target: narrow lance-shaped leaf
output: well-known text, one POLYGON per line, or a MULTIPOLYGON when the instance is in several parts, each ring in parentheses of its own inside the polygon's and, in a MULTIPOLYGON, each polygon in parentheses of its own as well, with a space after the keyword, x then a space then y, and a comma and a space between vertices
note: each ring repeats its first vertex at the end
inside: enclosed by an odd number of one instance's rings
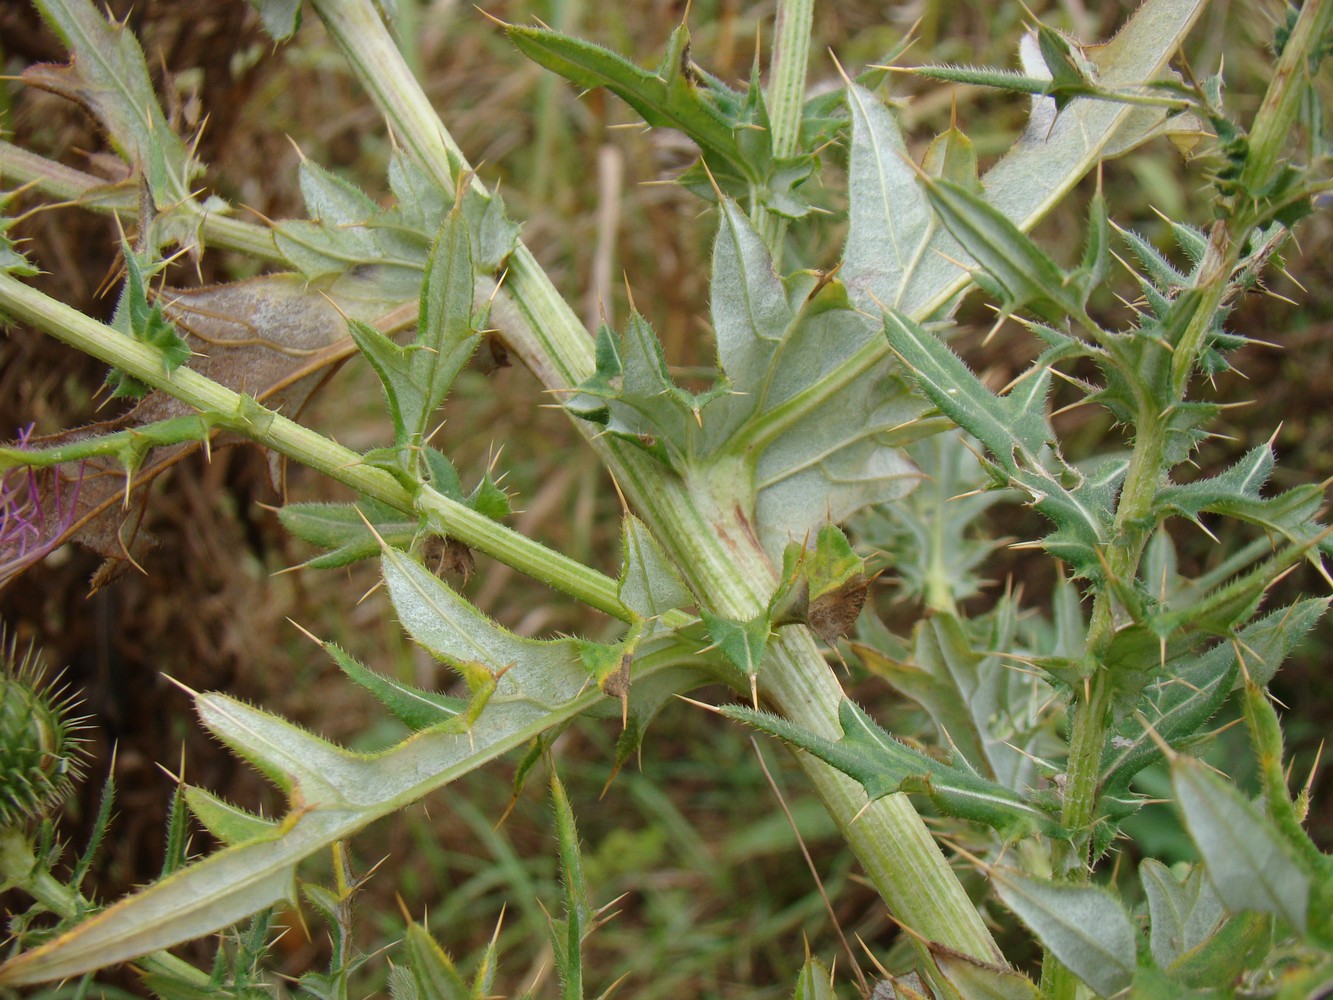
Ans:
POLYGON ((351 335, 380 378, 391 410, 399 462, 411 470, 420 466, 423 446, 435 413, 480 339, 471 324, 474 284, 467 225, 457 207, 444 222, 429 256, 421 294, 417 337, 412 344, 402 348, 371 325, 353 320, 348 324, 351 335))
POLYGON ((1002 212, 995 208, 982 195, 950 180, 923 175, 922 183, 931 206, 943 224, 1000 286, 1005 310, 1011 312, 1027 308, 1052 321, 1082 314, 1085 303, 1073 276, 1065 274, 1044 251, 1002 212))
POLYGON ((700 146, 708 160, 724 164, 745 177, 751 174, 748 161, 740 155, 731 127, 717 107, 702 97, 689 62, 688 33, 682 24, 673 34, 662 67, 656 72, 645 70, 607 49, 546 29, 512 25, 505 27, 509 38, 527 57, 585 89, 605 87, 629 104, 650 127, 672 127, 685 133, 700 146))
POLYGON ((1193 734, 1216 712, 1233 689, 1239 673, 1238 653, 1243 656, 1246 673, 1259 684, 1266 684, 1296 645, 1300 642, 1327 609, 1328 599, 1310 599, 1269 613, 1201 655, 1189 656, 1168 665, 1165 679, 1147 688, 1136 711, 1112 728, 1102 762, 1102 786, 1117 795, 1126 792, 1133 775, 1161 758, 1160 742, 1172 745, 1193 734))
POLYGON ((817 959, 808 957, 798 976, 796 986, 791 1000, 836 1000, 836 995, 833 989, 831 972, 817 959))
POLYGON ((560 974, 563 1000, 583 1000, 582 940, 589 930, 591 911, 577 827, 569 800, 563 784, 553 770, 551 776, 551 790, 564 894, 564 919, 552 922, 552 941, 560 974))
POLYGON ((375 696, 398 719, 413 730, 422 730, 453 720, 466 710, 467 704, 459 699, 414 687, 366 668, 334 643, 325 643, 324 648, 348 677, 375 696))
POLYGON ((1042 372, 1028 378, 1009 395, 1001 397, 992 393, 955 353, 936 335, 927 331, 905 314, 890 310, 884 314, 884 331, 892 348, 903 360, 917 385, 938 408, 981 442, 995 459, 1007 470, 1013 471, 1020 460, 1030 464, 1052 434, 1045 414, 1045 392, 1049 383, 1049 374, 1042 372))

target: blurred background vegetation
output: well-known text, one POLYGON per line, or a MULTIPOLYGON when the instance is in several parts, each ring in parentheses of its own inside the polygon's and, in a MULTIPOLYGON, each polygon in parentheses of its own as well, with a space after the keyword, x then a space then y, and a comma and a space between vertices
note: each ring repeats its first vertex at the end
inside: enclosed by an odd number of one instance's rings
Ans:
MULTIPOLYGON (((201 734, 170 676, 197 690, 225 689, 286 714, 329 738, 369 750, 401 735, 287 619, 344 645, 364 662, 417 683, 448 685, 452 680, 402 637, 368 563, 342 571, 288 570, 313 554, 283 534, 270 507, 285 500, 342 499, 330 485, 296 467, 285 469, 283 497, 271 490, 265 457, 241 446, 185 459, 156 482, 140 530, 157 540, 136 571, 88 596, 98 557, 73 546, 60 549, 0 594, 0 616, 83 691, 93 765, 64 828, 78 844, 115 751, 119 817, 90 883, 108 900, 158 873, 172 779, 159 768, 184 760, 189 779, 252 809, 272 802, 272 789, 201 734)), ((806 938, 813 953, 847 967, 813 880, 746 733, 680 704, 660 717, 636 766, 609 780, 617 726, 585 723, 566 731, 554 748, 585 837, 589 882, 599 903, 623 894, 619 916, 589 942, 590 985, 599 990, 627 971, 624 997, 788 997, 806 938)), ((528 244, 588 322, 625 319, 628 286, 683 374, 712 362, 706 302, 712 212, 667 180, 692 160, 684 139, 635 127, 630 109, 602 92, 584 95, 526 62, 473 6, 448 0, 394 0, 405 53, 463 149, 502 193, 528 244)), ((138 34, 174 118, 187 133, 207 117, 200 148, 211 190, 272 219, 301 215, 296 169, 301 153, 378 193, 392 141, 312 16, 292 43, 274 49, 246 1, 111 3, 138 34)), ((402 934, 396 895, 458 956, 478 949, 505 909, 500 988, 514 994, 549 972, 544 911, 559 895, 542 781, 513 797, 513 760, 488 768, 358 837, 351 848, 361 871, 380 863, 357 908, 359 945, 368 953, 402 934)), ((1223 466, 1278 427, 1279 487, 1333 476, 1333 281, 1333 220, 1326 209, 1307 222, 1275 290, 1300 304, 1255 295, 1239 308, 1234 328, 1277 347, 1249 346, 1217 387, 1227 401, 1253 400, 1198 457, 1203 471, 1223 466)), ((606 571, 618 561, 619 499, 595 458, 527 372, 511 367, 460 378, 438 441, 468 479, 496 457, 516 501, 515 527, 606 571)), ((969 0, 841 1, 818 8, 810 86, 836 86, 834 59, 853 72, 896 48, 914 23, 918 40, 902 60, 1012 65, 1022 6, 969 0)), ((32 422, 42 434, 109 416, 100 366, 25 328, 0 339, 0 437, 32 422)), ((102 319, 113 309, 118 234, 111 220, 64 208, 35 214, 21 224, 44 289, 102 319)), ((779 749, 762 750, 800 826, 844 932, 884 959, 898 935, 823 813, 779 749)), ((514 2, 480 4, 500 20, 543 21, 654 66, 685 5, 671 0, 514 2)), ((1263 90, 1281 3, 1214 0, 1195 33, 1187 57, 1201 76, 1225 62, 1232 114, 1247 122, 1263 90)), ((1207 223, 1199 171, 1163 141, 1104 171, 1114 219, 1160 239, 1165 217, 1207 223)), ((1020 132, 1026 108, 1017 100, 895 76, 888 82, 918 152, 955 112, 987 162, 1020 132)), ((0 123, 16 142, 89 172, 116 175, 100 135, 78 108, 9 80, 0 83, 0 123)), ((505 625, 527 635, 604 632, 609 625, 505 567, 479 559, 465 592, 505 625)), ((766 65, 773 4, 696 0, 689 13, 695 62, 727 81, 744 81, 757 52, 766 65)), ((1308 770, 1333 710, 1327 625, 1273 684, 1284 704, 1298 775, 1308 770)), ((355 360, 330 379, 301 418, 355 448, 383 444, 389 432, 374 374, 355 360)), ((991 314, 970 301, 957 349, 999 387, 1035 353, 1026 333, 1011 323, 983 345, 991 314)), ((0 3, 0 44, 6 75, 65 54, 24 3, 0 3)), ((1132 3, 1031 2, 1035 14, 1087 40, 1107 37, 1132 3)), ((1050 591, 1049 567, 1001 549, 987 572, 995 587, 975 600, 982 609, 1008 580, 1020 583, 1032 608, 1050 591)), ((327 944, 317 922, 292 918, 277 949, 281 971, 294 976, 322 964, 327 944)), ((819 268, 836 260, 842 230, 827 218, 793 227, 788 261, 819 268)), ((1038 231, 1060 261, 1077 257, 1090 181, 1038 231)), ((846 684, 897 732, 919 731, 923 724, 853 662, 846 684)), ((1088 408, 1067 416, 1060 428, 1084 455, 1115 439, 1105 417, 1088 408)), ((170 277, 177 287, 246 277, 252 263, 210 252, 200 274, 179 265, 170 277)), ((896 597, 890 568, 870 610, 901 632, 920 611, 896 597)), ((1171 859, 1184 848, 1147 812, 1137 830, 1143 848, 1171 859)), ((996 534, 1029 538, 1029 511, 996 507, 996 534)), ((1316 793, 1312 830, 1333 830, 1333 786, 1316 793)), ((841 183, 835 164, 823 176, 825 206, 839 211, 841 183)), ((1202 561, 1209 541, 1200 534, 1178 543, 1202 561)), ((1283 587, 1320 591, 1317 577, 1284 581, 1283 587)))

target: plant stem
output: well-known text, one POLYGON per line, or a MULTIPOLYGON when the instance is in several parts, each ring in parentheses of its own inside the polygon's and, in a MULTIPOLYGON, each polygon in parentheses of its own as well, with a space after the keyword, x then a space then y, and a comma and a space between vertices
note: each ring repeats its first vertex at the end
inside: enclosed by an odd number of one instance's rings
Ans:
MULTIPOLYGON (((804 103, 811 31, 813 22, 814 0, 780 0, 777 6, 776 35, 770 70, 770 78, 766 101, 770 124, 770 136, 772 155, 775 160, 793 156, 798 150, 804 103)), ((782 247, 787 220, 756 205, 758 213, 757 230, 768 249, 776 267, 781 270, 782 247)))
POLYGON ((1263 189, 1282 160, 1304 96, 1311 83, 1317 65, 1311 53, 1316 52, 1333 31, 1333 3, 1328 0, 1306 0, 1279 59, 1259 110, 1255 116, 1245 165, 1238 182, 1243 191, 1253 193, 1263 189))
POLYGON ((616 581, 423 485, 414 495, 388 473, 363 463, 360 455, 184 366, 167 373, 157 349, 132 339, 9 276, 0 274, 0 310, 177 398, 204 413, 215 415, 220 423, 359 492, 403 511, 425 514, 438 530, 615 617, 628 621, 632 616, 619 600, 616 581))
MULTIPOLYGON (((109 186, 104 180, 58 163, 6 142, 0 140, 0 174, 7 183, 17 182, 17 186, 27 186, 90 210, 113 213, 130 222, 137 222, 140 206, 140 197, 137 189, 121 186, 109 186)), ((256 258, 286 265, 287 261, 277 248, 271 232, 267 227, 245 222, 227 215, 205 211, 192 199, 181 204, 193 206, 202 217, 202 231, 206 242, 220 248, 234 251, 256 258)))
MULTIPOLYGON (((158 352, 5 275, 0 275, 0 306, 10 315, 201 410, 219 415, 238 432, 394 508, 424 512, 453 537, 622 620, 630 616, 617 595, 616 582, 425 487, 415 498, 388 473, 361 463, 360 455, 184 367, 166 372, 158 352)), ((805 754, 797 757, 895 917, 923 936, 988 962, 1002 960, 977 912, 906 797, 893 795, 867 807, 860 785, 805 754)), ((778 580, 743 516, 709 505, 705 484, 696 483, 693 490, 651 465, 629 461, 620 465, 621 484, 660 535, 678 567, 688 567, 689 582, 723 615, 746 618, 761 608, 778 580)), ((838 738, 837 709, 843 691, 805 629, 792 627, 774 643, 764 670, 764 693, 781 712, 823 736, 838 738)))
MULTIPOLYGON (((746 517, 730 503, 715 504, 706 483, 675 476, 638 451, 604 436, 592 441, 626 495, 693 589, 718 615, 747 618, 763 607, 776 584, 776 572, 765 556, 746 517)), ((907 799, 872 808, 857 818, 865 799, 859 784, 829 769, 810 766, 810 776, 881 893, 895 905, 894 916, 923 935, 986 961, 998 961, 999 953, 958 880, 907 799), (898 845, 914 845, 909 871, 892 853, 898 845)), ((391 122, 398 140, 424 161, 441 182, 469 168, 391 42, 370 0, 311 0, 353 68, 391 122)), ((568 389, 592 373, 592 342, 576 315, 521 243, 511 256, 508 275, 495 314, 510 347, 549 389, 568 389)), ((817 731, 837 733, 836 708, 842 689, 808 635, 772 658, 763 671, 774 691, 792 691, 781 707, 795 722, 817 731)), ((591 436, 588 424, 579 422, 582 433, 591 436)))

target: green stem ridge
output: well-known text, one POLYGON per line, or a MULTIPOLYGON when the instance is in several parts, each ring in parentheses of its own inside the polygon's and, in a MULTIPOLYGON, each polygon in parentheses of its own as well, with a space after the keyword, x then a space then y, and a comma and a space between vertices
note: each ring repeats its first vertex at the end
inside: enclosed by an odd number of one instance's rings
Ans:
MULTIPOLYGON (((776 39, 773 51, 769 87, 766 101, 770 120, 772 156, 776 159, 793 156, 798 150, 804 102, 811 30, 813 22, 814 0, 784 0, 777 5, 776 39)), ((774 260, 775 266, 781 267, 782 245, 786 228, 786 220, 755 205, 759 215, 756 228, 774 260)))
MULTIPOLYGON (((603 437, 591 441, 630 500, 660 541, 674 564, 688 575, 687 581, 715 612, 730 617, 749 617, 764 607, 776 578, 743 511, 714 503, 705 486, 665 473, 642 453, 603 437)), ((928 938, 947 942, 972 956, 994 962, 999 953, 964 890, 909 803, 873 807, 852 824, 865 799, 859 785, 837 772, 810 767, 810 775, 881 894, 900 908, 894 915, 928 938), (918 844, 912 872, 887 854, 885 845, 918 844)), ((437 177, 448 170, 450 152, 458 169, 467 170, 466 163, 393 46, 370 0, 314 0, 315 9, 326 22, 358 77, 362 79, 393 126, 398 139, 420 156, 434 151, 437 177)), ((496 314, 510 346, 549 389, 567 389, 583 380, 593 369, 592 343, 578 319, 529 252, 520 244, 513 255, 496 314)), ((826 661, 808 637, 787 656, 776 656, 764 669, 765 689, 842 691, 826 661)), ((781 706, 795 720, 818 731, 836 727, 836 699, 805 700, 781 706)), ((591 438, 587 424, 579 429, 591 438)))
POLYGON ((352 488, 403 511, 423 513, 436 529, 615 617, 630 621, 632 615, 618 599, 616 581, 444 496, 425 485, 412 494, 389 473, 363 463, 358 454, 186 367, 167 372, 157 349, 135 341, 7 275, 0 275, 0 305, 6 313, 163 391, 213 417, 222 425, 352 488))
MULTIPOLYGON (((4 275, 0 275, 0 304, 15 317, 170 394, 262 444, 399 509, 420 511, 445 533, 610 614, 626 619, 614 581, 424 487, 414 496, 387 473, 365 465, 355 453, 184 367, 168 372, 157 352, 4 275)), ((864 808, 861 786, 828 768, 811 764, 811 777, 883 896, 894 904, 897 917, 925 936, 989 961, 999 955, 964 890, 906 798, 864 808), (900 862, 895 845, 909 845, 907 864, 900 862)), ((657 532, 677 565, 690 567, 695 587, 724 615, 762 608, 775 577, 742 511, 714 508, 707 496, 691 492, 680 478, 665 474, 642 455, 604 440, 593 442, 633 502, 657 532)), ((404 65, 372 4, 363 0, 313 0, 316 9, 390 121, 397 137, 444 183, 468 166, 404 65)), ((510 259, 504 294, 497 298, 496 319, 504 325, 510 346, 550 389, 569 388, 593 370, 592 340, 529 252, 520 245, 510 259)), ((823 732, 834 726, 841 689, 810 637, 796 633, 789 650, 764 671, 783 707, 794 719, 823 732)))

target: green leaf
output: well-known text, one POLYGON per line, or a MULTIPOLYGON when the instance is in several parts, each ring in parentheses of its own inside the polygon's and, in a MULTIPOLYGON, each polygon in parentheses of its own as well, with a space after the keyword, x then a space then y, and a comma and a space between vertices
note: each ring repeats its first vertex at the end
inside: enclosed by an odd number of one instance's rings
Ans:
POLYGON ((278 511, 279 520, 288 531, 310 544, 330 551, 306 561, 303 565, 315 568, 336 568, 379 554, 381 547, 376 535, 386 543, 395 547, 408 548, 420 531, 420 521, 371 499, 365 499, 355 504, 303 503, 287 504, 278 511))
MULTIPOLYGON (((1109 101, 1075 101, 1053 121, 1037 107, 1024 135, 983 178, 987 201, 1022 230, 1028 230, 1101 159, 1124 152, 1160 131, 1166 116, 1164 109, 1136 108, 1109 101)), ((1107 89, 1134 88, 1161 75, 1205 5, 1202 0, 1150 0, 1142 5, 1111 41, 1098 48, 1094 56, 1100 84, 1107 89)), ((946 306, 969 280, 953 261, 972 266, 951 234, 941 228, 931 239, 911 288, 898 308, 919 320, 946 306)))
POLYGON ((413 730, 423 730, 453 720, 466 710, 467 704, 459 699, 414 687, 366 668, 334 643, 324 643, 325 649, 349 678, 367 690, 385 705, 394 716, 413 730))
MULTIPOLYGON (((421 289, 417 335, 409 346, 400 346, 371 325, 352 319, 348 324, 352 338, 374 368, 384 388, 395 430, 395 445, 400 466, 416 477, 422 472, 425 445, 435 413, 481 338, 473 328, 474 275, 470 254, 467 224, 457 209, 447 216, 431 248, 421 289)), ((457 489, 455 473, 452 486, 457 489)))
POLYGON ((1120 903, 1105 890, 1090 886, 1077 886, 1034 879, 1007 870, 991 869, 991 880, 1004 904, 1022 920, 1050 952, 1100 996, 1112 997, 1130 984, 1136 965, 1136 932, 1120 903))
POLYGON ((1053 436, 1045 412, 1050 373, 1040 371, 1025 379, 1007 396, 995 396, 939 337, 927 331, 906 315, 892 310, 884 314, 884 332, 892 348, 908 368, 917 386, 938 408, 979 441, 1002 467, 1011 472, 1023 465, 1036 466, 1038 452, 1053 436))
POLYGON ((1304 933, 1312 882, 1269 819, 1231 785, 1194 758, 1178 756, 1171 761, 1172 783, 1177 805, 1220 899, 1232 913, 1249 910, 1276 915, 1304 933))
POLYGON ((201 250, 199 232, 204 212, 193 197, 193 182, 203 168, 184 141, 171 128, 158 101, 139 42, 125 24, 108 20, 89 0, 38 0, 36 7, 72 53, 70 65, 37 64, 23 73, 24 82, 72 99, 97 117, 118 153, 147 183, 155 213, 146 236, 153 251, 174 241, 197 257, 201 250))
POLYGON ((564 920, 551 922, 552 941, 564 1000, 583 1000, 583 977, 582 946, 583 938, 592 929, 589 925, 592 913, 584 871, 578 833, 572 809, 563 785, 553 768, 551 775, 551 790, 564 895, 564 920))
POLYGON ((933 229, 933 217, 894 116, 873 93, 853 83, 846 90, 852 125, 848 172, 849 223, 841 276, 860 305, 867 309, 898 308, 925 252, 925 247, 933 229))
POLYGON ((1102 761, 1102 786, 1117 795, 1127 792, 1132 776, 1162 757, 1158 739, 1174 747, 1195 734, 1215 714, 1235 686, 1239 674, 1237 654, 1243 655, 1246 672, 1258 684, 1267 684, 1281 664, 1327 609, 1328 599, 1311 599, 1274 611, 1240 630, 1233 639, 1225 640, 1204 653, 1167 662, 1163 670, 1163 679, 1145 689, 1140 705, 1110 730, 1102 761))
POLYGON ((403 947, 418 996, 435 1000, 474 1000, 473 993, 447 953, 434 939, 426 929, 414 921, 409 921, 403 947))
POLYGON ((213 836, 226 846, 271 835, 277 831, 278 823, 253 814, 228 803, 202 788, 190 785, 184 785, 185 801, 194 817, 213 836))
POLYGON ((1050 813, 1013 791, 961 767, 951 766, 910 748, 891 737, 852 701, 845 699, 839 705, 839 720, 844 734, 837 742, 816 736, 796 724, 764 712, 738 706, 726 706, 718 711, 809 752, 859 782, 871 800, 902 791, 924 793, 943 814, 991 826, 1007 840, 1042 832, 1061 838, 1067 834, 1050 813))
POLYGON ((792 995, 792 1000, 836 1000, 836 995, 833 988, 831 972, 817 959, 808 956, 798 976, 796 986, 792 995))
POLYGON ((414 559, 394 549, 383 550, 383 574, 400 623, 416 641, 441 660, 460 670, 464 664, 479 664, 502 678, 502 690, 517 693, 530 682, 534 688, 533 694, 553 702, 566 700, 576 694, 587 680, 577 639, 537 640, 519 637, 492 621, 414 559))
POLYGON ((1151 951, 1155 964, 1164 969, 1169 968, 1181 956, 1197 947, 1213 933, 1224 915, 1223 905, 1216 895, 1201 866, 1193 866, 1183 882, 1178 882, 1165 865, 1152 858, 1146 858, 1140 863, 1139 874, 1149 906, 1151 951))
MULTIPOLYGON (((284 787, 300 787, 292 808, 277 826, 200 861, 126 899, 45 946, 17 957, 0 966, 0 983, 20 985, 77 975, 220 930, 281 899, 293 898, 295 866, 304 859, 500 755, 607 703, 601 692, 591 688, 581 664, 561 670, 538 657, 525 656, 505 674, 468 733, 449 733, 440 727, 417 734, 388 751, 368 756, 346 752, 285 722, 221 694, 204 694, 195 699, 201 720, 225 742, 266 767, 284 787)), ((667 635, 644 642, 636 659, 636 694, 643 690, 657 703, 701 683, 694 645, 682 646, 667 635)), ((441 609, 433 589, 444 587, 422 567, 399 574, 406 593, 395 598, 399 615, 416 627, 441 609)), ((504 655, 504 637, 490 649, 504 655)), ((390 552, 397 560, 410 565, 408 557, 390 552)))
POLYGON ((627 514, 622 521, 621 546, 621 569, 618 582, 618 596, 622 603, 643 618, 651 618, 673 609, 687 606, 694 603, 693 596, 681 581, 646 526, 634 516, 627 514))
MULTIPOLYGON (((187 343, 165 317, 160 302, 150 303, 147 296, 148 282, 165 265, 154 261, 150 255, 138 253, 122 240, 122 256, 126 269, 126 282, 111 322, 113 327, 137 341, 149 345, 161 353, 164 371, 169 372, 183 364, 192 354, 187 343)), ((106 377, 113 396, 139 398, 147 394, 150 387, 114 368, 106 377)))
POLYGON ((1086 299, 1074 277, 1060 269, 1049 256, 1012 221, 976 191, 947 179, 923 176, 921 182, 931 207, 941 222, 1000 286, 1004 311, 1012 313, 1026 308, 1054 322, 1082 314, 1086 299))
POLYGON ((940 974, 958 996, 970 1000, 1037 1000, 1041 995, 1036 986, 1024 975, 1007 966, 984 963, 972 957, 945 947, 932 941, 929 945, 932 958, 940 974))
POLYGON ((897 446, 913 438, 900 432, 919 416, 919 407, 897 376, 874 368, 862 370, 843 383, 826 377, 875 337, 874 325, 852 306, 841 283, 809 274, 794 275, 787 286, 778 280, 762 240, 735 204, 726 200, 713 257, 712 310, 721 363, 735 394, 716 399, 702 415, 710 446, 729 456, 745 446, 745 460, 754 462, 754 520, 763 546, 776 563, 788 542, 804 540, 826 522, 836 524, 866 506, 901 498, 916 484, 916 473, 897 446))
POLYGON ((460 212, 453 212, 446 219, 431 249, 421 293, 418 331, 411 360, 411 376, 422 392, 421 412, 408 425, 410 442, 415 446, 423 442, 433 413, 445 399, 458 373, 471 355, 480 337, 472 328, 474 280, 468 229, 460 212))
POLYGON ((265 31, 277 42, 284 42, 291 38, 300 26, 301 16, 302 0, 250 0, 251 5, 259 12, 265 31))
POLYGON ((695 450, 701 427, 700 412, 718 393, 713 391, 696 396, 675 386, 669 374, 662 346, 648 323, 637 311, 630 315, 624 334, 619 336, 604 324, 598 331, 595 372, 578 386, 578 390, 564 405, 577 416, 604 425, 609 432, 640 447, 670 468, 681 470, 695 450))
POLYGON ((684 133, 699 145, 710 165, 724 165, 748 178, 752 172, 748 161, 740 155, 728 117, 708 97, 708 87, 701 87, 699 77, 689 62, 689 34, 682 24, 672 35, 665 58, 656 72, 645 70, 605 48, 546 29, 509 25, 505 29, 511 41, 530 59, 584 89, 606 87, 631 106, 650 127, 672 127, 684 133))
POLYGON ((758 673, 766 645, 773 628, 772 623, 767 613, 762 613, 751 619, 742 621, 720 618, 702 610, 701 615, 713 643, 729 661, 746 675, 752 678, 758 673))
POLYGON ((989 644, 978 649, 964 628, 965 623, 952 614, 938 613, 914 626, 911 662, 903 662, 863 646, 854 647, 870 669, 924 707, 957 756, 983 776, 1016 791, 1035 783, 1031 753, 1037 731, 1029 721, 1033 679, 1011 669, 1002 656, 987 650, 1005 651, 1014 648, 1013 614, 996 613, 989 644))

